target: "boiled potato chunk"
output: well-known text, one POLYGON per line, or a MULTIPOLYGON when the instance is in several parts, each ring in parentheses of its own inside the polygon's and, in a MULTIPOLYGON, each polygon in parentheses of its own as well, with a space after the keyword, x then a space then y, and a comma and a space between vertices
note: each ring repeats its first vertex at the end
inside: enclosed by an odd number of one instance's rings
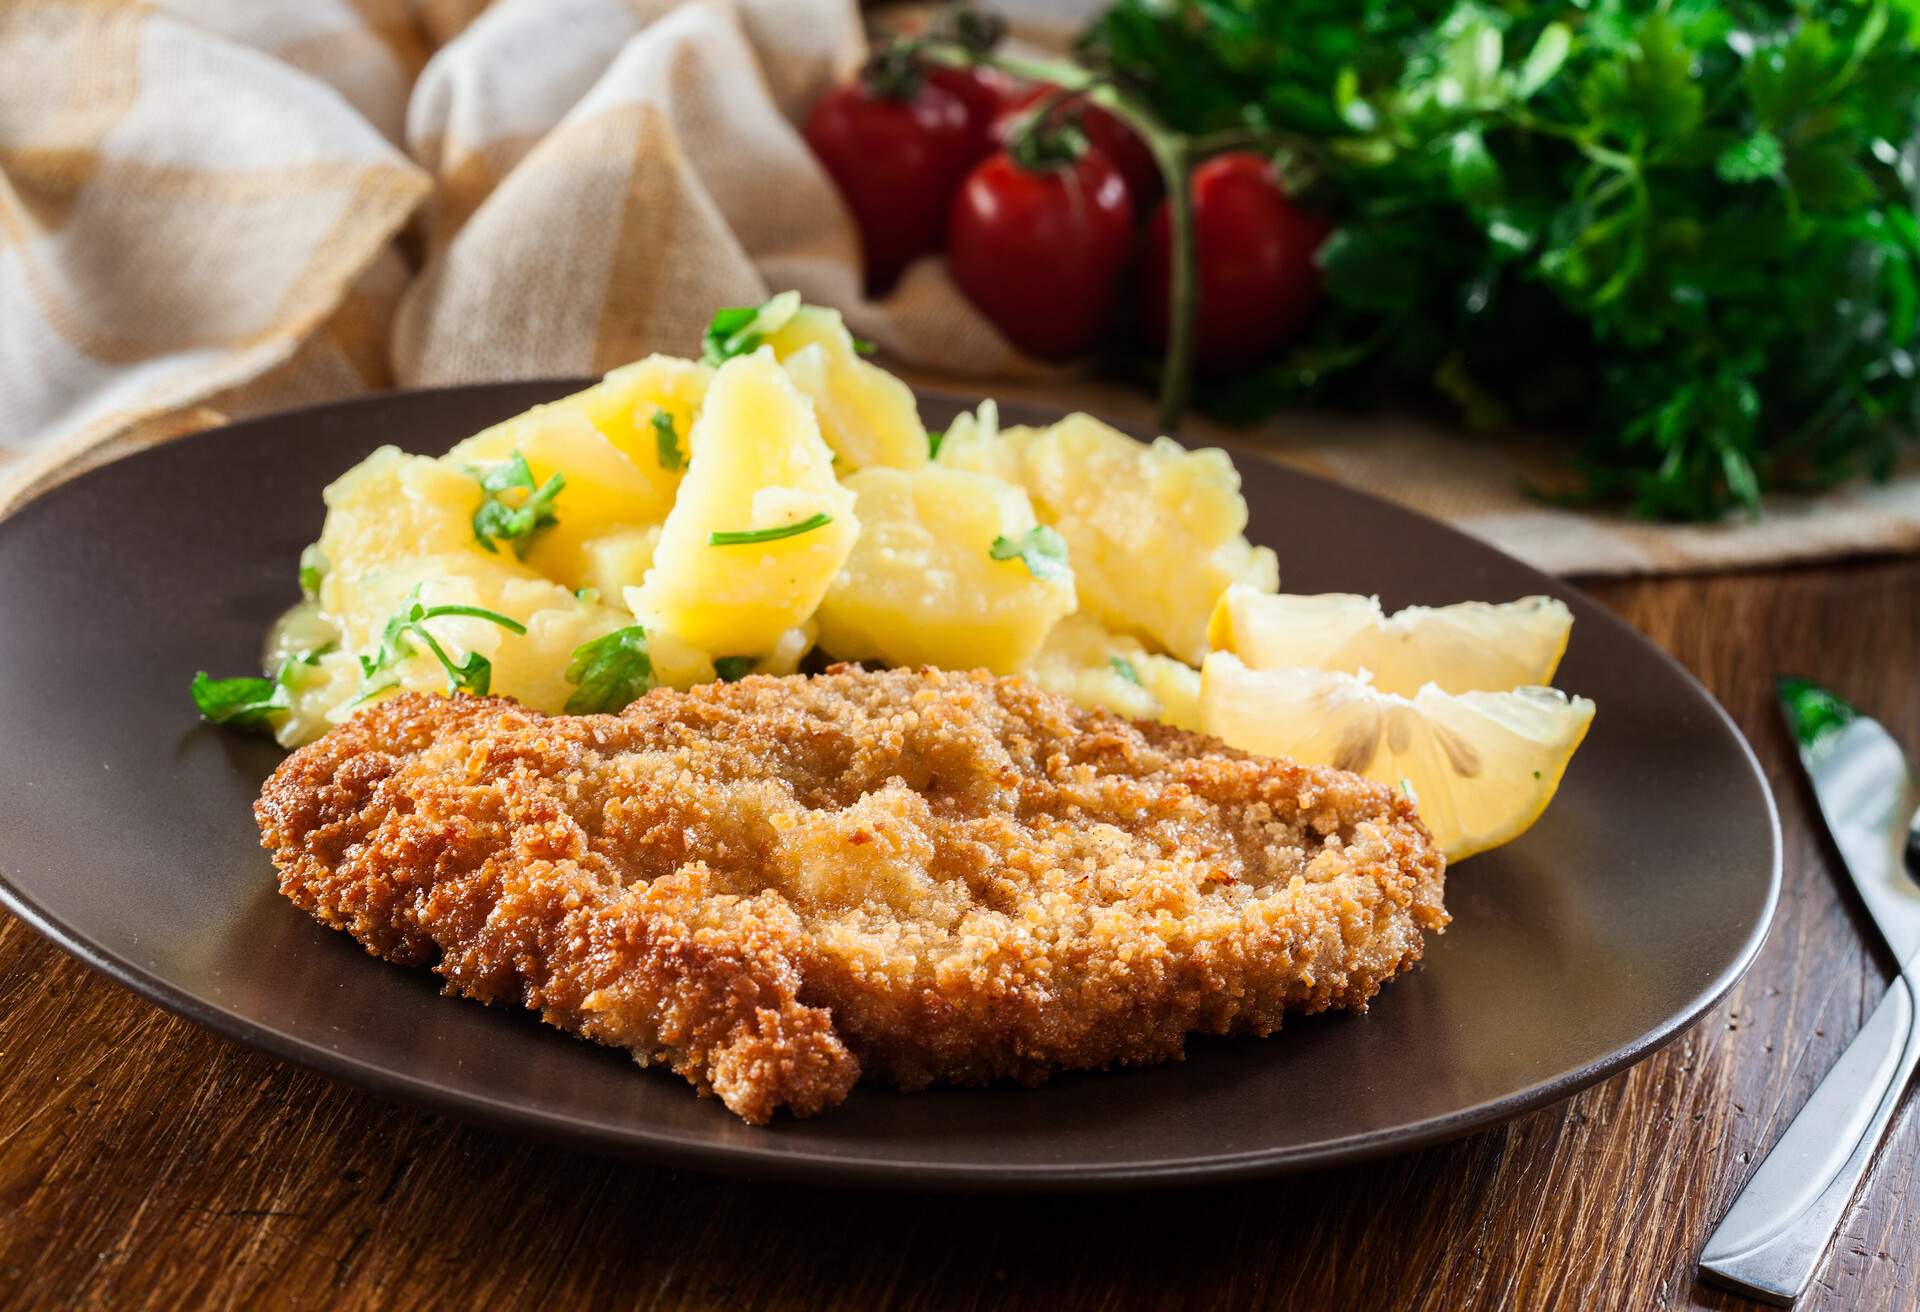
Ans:
POLYGON ((950 423, 940 444, 937 459, 940 465, 987 474, 1018 484, 1023 484, 1024 454, 1035 438, 1046 430, 1025 426, 999 427, 997 403, 988 401, 972 414, 963 412, 950 423))
POLYGON ((835 480, 831 452, 821 436, 811 405, 767 349, 728 361, 717 370, 692 433, 690 463, 636 602, 640 617, 712 654, 759 657, 772 651, 783 633, 810 617, 844 563, 860 531, 853 496, 835 480), (715 546, 712 535, 775 531, 822 515, 824 525, 773 540, 715 546))
POLYGON ((518 446, 533 463, 533 453, 526 450, 527 434, 564 423, 560 416, 582 417, 617 451, 626 457, 649 490, 624 514, 623 523, 656 523, 665 517, 685 466, 670 468, 661 462, 658 436, 652 422, 653 414, 664 410, 673 421, 683 459, 689 434, 713 372, 706 365, 688 360, 656 355, 612 371, 597 385, 501 422, 456 446, 449 456, 456 464, 503 460, 518 446))
POLYGON ((662 531, 661 525, 647 527, 618 529, 582 544, 584 563, 584 586, 593 589, 602 601, 611 601, 622 597, 626 588, 640 584, 651 566, 662 531))
POLYGON ((321 736, 359 707, 352 705, 359 694, 362 680, 361 671, 356 654, 344 651, 333 651, 317 657, 312 662, 289 666, 283 679, 291 695, 291 707, 274 728, 274 737, 281 746, 291 748, 303 745, 321 736))
POLYGON ((425 606, 454 605, 477 606, 524 623, 526 635, 517 635, 495 623, 478 617, 448 616, 424 621, 428 630, 457 664, 476 651, 492 663, 490 691, 544 711, 561 712, 573 689, 563 675, 576 646, 633 622, 616 608, 585 600, 512 558, 464 551, 399 560, 356 577, 338 591, 348 604, 332 616, 340 631, 341 650, 321 655, 315 665, 293 671, 294 711, 280 724, 278 737, 287 745, 305 741, 349 717, 367 703, 403 690, 446 693, 447 674, 421 641, 410 637, 413 654, 363 683, 357 657, 378 652, 389 618, 416 598, 425 606))
POLYGON ((1038 578, 1020 558, 994 560, 991 552, 996 539, 1020 540, 1037 525, 1028 496, 1018 487, 984 475, 929 466, 911 472, 876 466, 851 475, 845 483, 855 494, 861 532, 850 557, 824 598, 818 614, 821 647, 839 658, 963 669, 981 667, 1008 674, 1030 660, 1056 622, 1074 608, 1075 594, 1070 568, 1038 578))
POLYGON ((1110 632, 1095 618, 1083 613, 1064 618, 1053 630, 1025 673, 1037 684, 1081 704, 1111 710, 1134 719, 1155 719, 1183 728, 1198 729, 1200 672, 1178 661, 1150 651, 1135 638, 1110 632))
POLYGON ((991 451, 996 444, 1000 432, 997 402, 989 398, 981 401, 973 412, 962 411, 951 420, 938 442, 933 441, 930 434, 930 447, 937 447, 946 442, 952 442, 964 449, 973 449, 969 457, 947 461, 957 467, 975 468, 978 472, 990 472, 999 477, 1013 481, 1018 479, 1018 459, 989 467, 991 451))
POLYGON ((1054 526, 1070 545, 1082 607, 1114 631, 1134 634, 1187 663, 1197 665, 1207 652, 1207 622, 1218 596, 1236 582, 1270 593, 1278 587, 1278 564, 1271 549, 1252 546, 1244 536, 1247 510, 1231 460, 1219 449, 1188 451, 1165 437, 1144 444, 1084 414, 1075 414, 1046 429, 1012 428, 989 440, 983 432, 941 445, 940 464, 1010 477, 1027 488, 1042 521, 1054 526))
POLYGON ((1156 699, 1161 707, 1157 716, 1162 722, 1187 730, 1200 731, 1202 727, 1200 696, 1202 684, 1201 672, 1175 659, 1149 652, 1143 657, 1133 659, 1132 663, 1142 684, 1156 699))
POLYGON ((818 627, 816 621, 810 620, 804 624, 783 633, 770 651, 757 662, 750 672, 778 676, 791 675, 798 670, 800 663, 813 648, 817 640, 818 627))
MULTIPOLYGON (((559 472, 566 482, 552 504, 556 522, 538 529, 529 539, 524 559, 535 569, 571 588, 587 586, 590 564, 586 545, 615 529, 660 523, 670 504, 646 475, 581 413, 558 403, 529 411, 456 446, 444 459, 463 473, 509 457, 517 450, 526 460, 537 487, 559 472)), ((499 550, 512 554, 514 545, 501 542, 499 550)))
POLYGON ((712 368, 696 361, 656 354, 609 372, 601 384, 570 398, 606 437, 640 468, 668 487, 668 499, 684 471, 684 458, 693 424, 712 377, 712 368), (654 414, 665 411, 680 442, 682 462, 677 469, 663 465, 654 414))
POLYGON ((483 496, 476 480, 431 458, 406 454, 393 446, 381 447, 336 480, 322 493, 328 512, 318 546, 327 570, 321 584, 320 599, 325 609, 336 613, 351 606, 350 594, 364 575, 395 563, 426 555, 485 555, 474 538, 471 519, 483 496))
POLYGON ((802 392, 812 399, 823 436, 839 458, 842 473, 877 466, 913 469, 928 462, 928 438, 911 389, 902 381, 860 357, 839 312, 815 306, 802 306, 777 330, 765 339, 802 392))

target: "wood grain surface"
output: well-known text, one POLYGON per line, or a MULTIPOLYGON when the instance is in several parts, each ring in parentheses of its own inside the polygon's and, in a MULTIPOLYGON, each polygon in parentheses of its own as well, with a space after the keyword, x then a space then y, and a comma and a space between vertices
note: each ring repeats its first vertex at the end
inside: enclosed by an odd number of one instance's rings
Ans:
MULTIPOLYGON (((1452 1144, 1355 1168, 1182 1193, 1003 1201, 850 1194, 701 1178, 551 1149, 395 1106, 231 1044, 163 1012, 69 960, 18 923, 0 915, 0 1308, 527 1307, 1169 1308, 1721 1308, 1747 1305, 1694 1282, 1693 1255, 1739 1185, 1878 1000, 1891 964, 1840 876, 1771 707, 1776 672, 1805 671, 1840 687, 1920 750, 1920 561, 1605 584, 1594 591, 1703 678, 1752 738, 1779 798, 1786 848, 1784 897, 1773 933, 1751 974, 1694 1029, 1651 1059, 1567 1102, 1452 1144)), ((1807 1306, 1840 1310, 1920 1307, 1920 1132, 1905 1108, 1807 1306)))

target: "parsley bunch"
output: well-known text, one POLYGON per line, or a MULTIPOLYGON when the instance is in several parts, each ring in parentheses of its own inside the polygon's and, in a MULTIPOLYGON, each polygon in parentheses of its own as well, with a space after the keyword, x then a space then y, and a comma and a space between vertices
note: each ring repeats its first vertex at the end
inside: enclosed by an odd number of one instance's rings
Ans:
POLYGON ((1298 183, 1338 224, 1322 253, 1329 302, 1310 337, 1272 367, 1205 390, 1201 400, 1224 417, 1250 419, 1294 400, 1373 401, 1386 394, 1441 397, 1479 429, 1522 424, 1575 435, 1586 496, 1624 501, 1643 516, 1698 520, 1756 504, 1767 488, 1820 488, 1862 473, 1884 475, 1920 419, 1916 326, 1920 305, 1920 5, 1894 0, 1118 0, 1084 37, 1082 57, 1133 85, 1170 127, 1189 134, 1241 134, 1272 143, 1298 183))

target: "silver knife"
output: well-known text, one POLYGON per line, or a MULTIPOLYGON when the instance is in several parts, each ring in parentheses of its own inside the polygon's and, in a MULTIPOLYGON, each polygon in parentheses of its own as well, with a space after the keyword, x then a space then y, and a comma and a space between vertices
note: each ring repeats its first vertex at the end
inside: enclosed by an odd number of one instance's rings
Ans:
POLYGON ((1837 696, 1805 680, 1781 679, 1779 699, 1828 828, 1871 917, 1893 950, 1901 972, 1865 1024, 1747 1183, 1701 1253, 1700 1274, 1753 1298, 1785 1306, 1800 1298, 1816 1274, 1920 1059, 1920 1025, 1916 1024, 1916 991, 1920 981, 1920 789, 1898 745, 1876 721, 1860 715, 1837 696))

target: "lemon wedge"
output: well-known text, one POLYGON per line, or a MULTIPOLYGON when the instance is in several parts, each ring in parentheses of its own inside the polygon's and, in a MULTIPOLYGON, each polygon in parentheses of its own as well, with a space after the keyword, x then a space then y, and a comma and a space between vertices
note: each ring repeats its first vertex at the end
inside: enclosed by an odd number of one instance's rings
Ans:
POLYGON ((1347 594, 1275 595, 1237 584, 1223 593, 1210 618, 1208 634, 1212 647, 1234 653, 1255 670, 1301 668, 1356 673, 1366 669, 1379 691, 1411 697, 1429 682, 1450 693, 1548 684, 1566 649, 1573 616, 1565 604, 1547 596, 1534 596, 1503 604, 1468 602, 1438 608, 1408 607, 1387 618, 1376 598, 1347 594))
POLYGON ((1407 793, 1442 852, 1453 862, 1508 842, 1528 829, 1546 808, 1594 716, 1594 703, 1547 687, 1525 686, 1510 691, 1449 693, 1429 683, 1409 698, 1380 690, 1363 675, 1305 669, 1252 670, 1232 653, 1216 652, 1207 657, 1202 673, 1201 717, 1204 730, 1243 750, 1354 771, 1407 793))

